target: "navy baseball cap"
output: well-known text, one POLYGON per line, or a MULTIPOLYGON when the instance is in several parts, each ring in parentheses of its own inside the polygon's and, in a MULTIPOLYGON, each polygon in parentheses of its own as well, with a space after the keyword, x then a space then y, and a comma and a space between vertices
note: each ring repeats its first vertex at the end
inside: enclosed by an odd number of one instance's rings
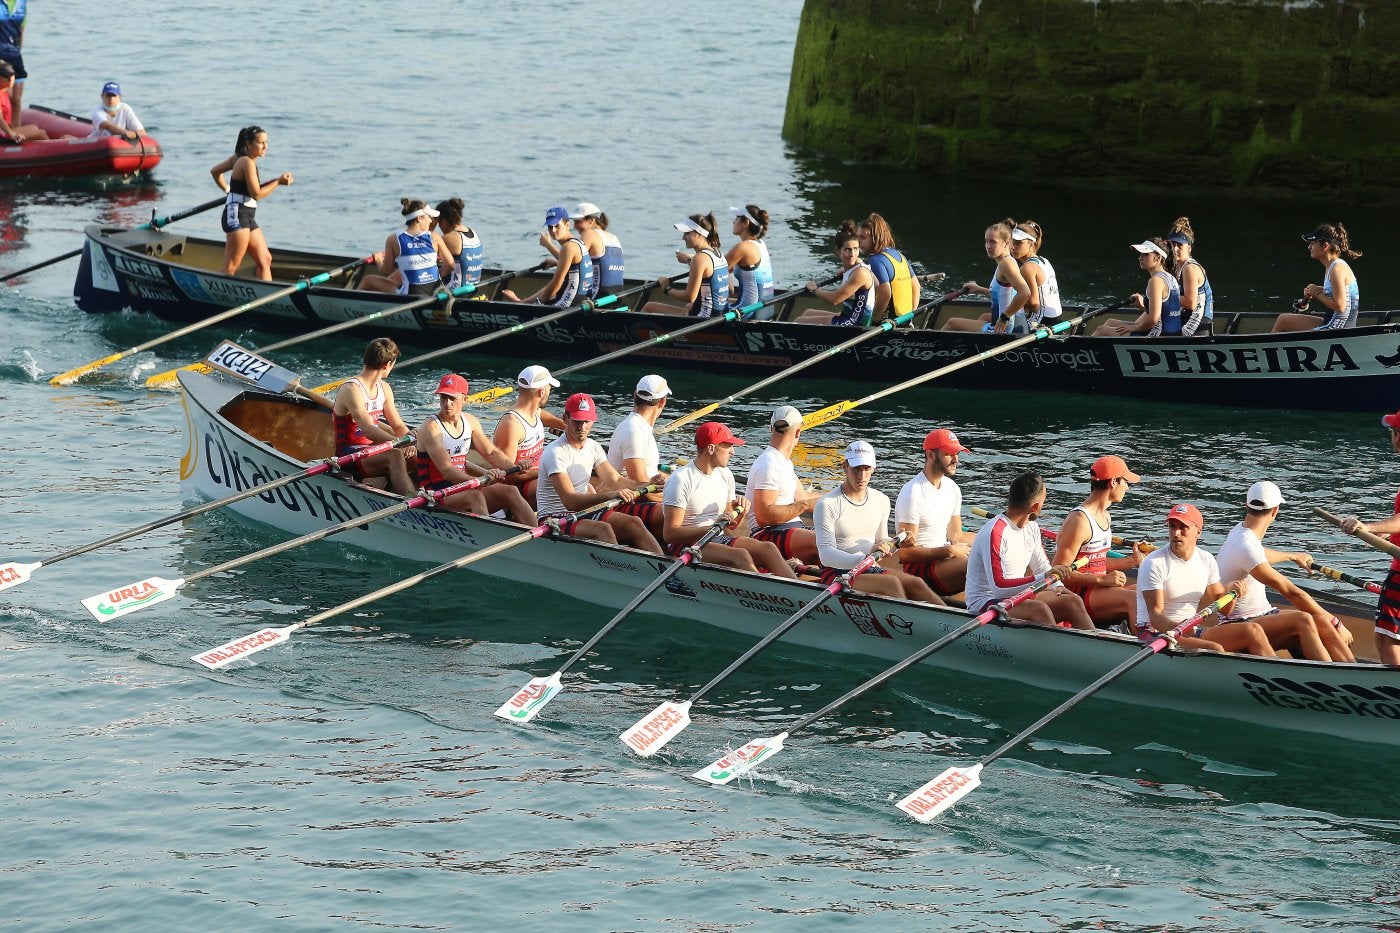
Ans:
POLYGON ((563 206, 553 206, 547 210, 544 223, 548 227, 552 227, 570 218, 568 212, 563 206))
POLYGON ((108 82, 103 86, 101 94, 104 96, 110 94, 120 96, 121 92, 120 85, 116 82, 108 82))

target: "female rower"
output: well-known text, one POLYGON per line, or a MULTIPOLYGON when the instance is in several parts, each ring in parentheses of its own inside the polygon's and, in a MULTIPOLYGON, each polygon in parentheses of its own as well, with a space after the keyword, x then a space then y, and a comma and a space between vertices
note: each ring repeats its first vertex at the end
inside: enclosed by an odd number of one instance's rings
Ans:
POLYGON ((502 289, 499 294, 509 300, 534 302, 553 307, 572 307, 595 293, 594 267, 584 243, 574 236, 568 212, 561 205, 548 208, 544 223, 545 231, 557 244, 555 273, 548 283, 532 295, 522 299, 509 289, 502 289))
POLYGON ((1316 315, 1304 313, 1281 313, 1273 326, 1272 332, 1296 331, 1309 329, 1328 330, 1355 326, 1359 309, 1359 291, 1356 278, 1347 260, 1361 257, 1361 253, 1350 248, 1347 230, 1339 223, 1319 225, 1312 234, 1302 237, 1308 243, 1309 255, 1325 267, 1324 285, 1310 284, 1305 287, 1303 299, 1298 304, 1300 311, 1306 309, 1312 300, 1316 300, 1326 308, 1328 317, 1320 326, 1316 315))
POLYGON ((1134 294, 1131 299, 1141 313, 1133 322, 1113 320, 1105 322, 1095 331, 1094 336, 1121 336, 1143 335, 1154 337, 1163 335, 1172 336, 1181 334, 1182 317, 1179 282, 1164 268, 1168 255, 1165 241, 1159 238, 1151 238, 1131 247, 1139 253, 1139 267, 1150 274, 1145 294, 1134 294))
POLYGON ((432 228, 440 213, 422 200, 403 198, 401 202, 404 230, 391 233, 386 240, 384 250, 377 254, 379 275, 365 275, 359 286, 363 290, 427 297, 434 294, 442 284, 442 272, 451 273, 457 262, 441 235, 432 228))
POLYGON ((921 289, 908 261, 896 247, 894 237, 889 225, 881 215, 873 213, 858 226, 861 253, 869 258, 869 264, 877 280, 876 305, 873 315, 873 321, 882 322, 891 307, 895 315, 905 314, 919 304, 921 289))
POLYGON ((256 161, 267 153, 267 133, 259 126, 246 126, 238 132, 234 153, 211 168, 211 173, 217 186, 228 194, 220 225, 227 235, 224 257, 224 275, 235 275, 245 256, 252 254, 258 279, 271 280, 271 256, 263 233, 255 219, 256 204, 278 187, 291 185, 294 179, 290 172, 285 172, 265 185, 260 182, 256 161))
POLYGON ((1043 321, 1053 322, 1061 316, 1062 308, 1056 274, 1050 262, 1039 254, 1044 235, 1041 226, 1033 220, 1019 222, 1012 232, 1011 250, 1013 256, 1020 265, 1020 271, 1028 286, 1025 313, 1028 331, 1039 327, 1043 321))
POLYGON ((1188 217, 1182 216, 1174 222, 1165 241, 1172 257, 1172 270, 1179 283, 1182 323, 1180 333, 1184 336, 1193 336, 1198 333, 1211 334, 1213 319, 1213 292, 1204 268, 1192 257, 1194 234, 1188 217))
MULTIPOLYGON (((750 204, 743 207, 730 208, 734 215, 733 232, 740 240, 725 253, 725 260, 732 272, 735 287, 731 292, 732 307, 739 308, 770 300, 774 294, 774 281, 768 249, 763 239, 768 229, 769 214, 756 205, 750 204)), ((771 320, 776 314, 776 307, 769 305, 755 312, 749 320, 771 320)))
POLYGON ((808 293, 834 305, 841 305, 842 311, 835 313, 812 309, 805 312, 797 319, 796 323, 827 323, 843 326, 870 326, 875 300, 876 279, 871 269, 860 257, 859 232, 848 220, 832 240, 844 276, 839 286, 831 289, 818 288, 816 282, 810 281, 805 285, 808 293))
POLYGON ((675 253, 677 261, 689 265, 689 278, 684 286, 673 286, 669 277, 662 277, 659 281, 663 295, 683 298, 684 304, 679 307, 661 302, 649 302, 642 310, 647 313, 684 314, 704 318, 726 310, 729 303, 729 268, 719 249, 720 244, 715 216, 711 213, 704 215, 694 214, 672 226, 682 234, 685 245, 694 252, 679 250, 675 253), (683 295, 676 294, 676 289, 684 289, 683 295))
POLYGON ((483 254, 480 238, 472 228, 463 224, 464 202, 459 197, 441 201, 435 209, 438 213, 436 227, 454 260, 452 271, 447 283, 448 289, 455 289, 465 284, 474 284, 480 281, 483 262, 483 254))
POLYGON ((1011 253, 1011 244, 1018 225, 1010 218, 987 227, 984 237, 984 245, 987 256, 996 262, 995 274, 987 288, 973 281, 965 282, 965 288, 970 292, 989 296, 993 310, 979 319, 955 318, 950 320, 943 326, 942 330, 1002 333, 1026 333, 1025 311, 1031 291, 1018 263, 1011 253))

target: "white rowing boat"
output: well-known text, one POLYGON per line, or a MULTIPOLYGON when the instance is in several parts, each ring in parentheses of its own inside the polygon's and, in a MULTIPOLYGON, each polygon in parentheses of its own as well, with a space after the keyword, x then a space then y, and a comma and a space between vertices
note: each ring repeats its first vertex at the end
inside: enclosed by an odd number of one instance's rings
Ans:
MULTIPOLYGON (((1384 745, 1400 745, 1400 673, 1371 664, 1329 664, 1223 654, 1167 651, 1142 664, 1101 693, 1102 698, 1165 710, 1384 745)), ((297 472, 332 453, 330 414, 316 404, 254 388, 223 376, 181 371, 189 443, 181 463, 182 486, 188 494, 211 500, 297 472)), ((942 667, 1065 693, 1075 692, 1138 650, 1139 642, 1129 637, 1006 623, 983 626, 926 660, 923 669, 942 667)), ((652 556, 625 547, 546 536, 474 564, 470 571, 553 590, 612 609, 622 607, 666 565, 652 556)), ((853 593, 829 602, 789 634, 786 641, 840 655, 869 657, 872 667, 904 658, 970 619, 964 611, 853 593)), ((643 610, 760 637, 819 593, 821 586, 699 564, 680 570, 643 610)), ((520 525, 443 510, 405 512, 341 536, 343 543, 414 560, 441 564, 521 534, 520 525)), ((368 514, 399 499, 326 472, 229 506, 249 518, 298 535, 368 514)), ((926 673, 918 680, 921 691, 936 692, 938 676, 926 673)), ((151 599, 149 592, 117 593, 110 600, 151 599)))

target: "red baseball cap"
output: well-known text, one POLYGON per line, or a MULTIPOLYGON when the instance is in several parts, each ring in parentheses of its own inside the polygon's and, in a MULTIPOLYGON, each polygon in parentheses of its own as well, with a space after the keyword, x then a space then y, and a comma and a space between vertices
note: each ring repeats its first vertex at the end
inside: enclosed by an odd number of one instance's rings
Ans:
POLYGON ((596 406, 592 397, 584 393, 576 393, 568 398, 565 404, 565 412, 568 417, 574 420, 592 422, 597 420, 596 406))
POLYGON ((733 434, 727 426, 718 422, 705 422, 697 428, 695 436, 697 449, 702 449, 712 444, 722 444, 743 445, 745 441, 733 434))
POLYGON ((970 449, 963 446, 955 433, 947 429, 934 429, 926 436, 923 443, 924 451, 937 450, 949 454, 965 452, 970 452, 970 449))
POLYGON ((1385 427, 1393 429, 1400 429, 1400 411, 1383 416, 1381 422, 1385 427))
POLYGON ((1115 455, 1107 455, 1101 457, 1092 464, 1090 468, 1091 477, 1096 480, 1109 480, 1120 477, 1127 479, 1131 483, 1137 483, 1142 479, 1139 475, 1130 470, 1123 459, 1115 455))
POLYGON ((434 393, 436 395, 447 395, 466 396, 469 392, 469 383, 463 376, 454 373, 450 373, 441 377, 439 384, 434 393))
POLYGON ((1183 524, 1194 526, 1198 531, 1203 530, 1204 523, 1202 514, 1197 507, 1188 503, 1180 503, 1173 506, 1166 515, 1166 522, 1177 521, 1183 524))

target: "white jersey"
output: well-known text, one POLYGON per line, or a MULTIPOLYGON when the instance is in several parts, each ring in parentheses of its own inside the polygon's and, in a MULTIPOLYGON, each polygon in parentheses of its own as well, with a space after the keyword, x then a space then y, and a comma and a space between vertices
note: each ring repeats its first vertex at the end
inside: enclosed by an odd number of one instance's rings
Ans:
POLYGON ((1041 267, 1044 274, 1044 281, 1037 287, 1037 296, 1040 307, 1040 319, 1045 320, 1056 320, 1062 315, 1062 306, 1058 284, 1055 272, 1049 261, 1043 257, 1038 255, 1029 258, 1028 262, 1034 262, 1041 267))
POLYGON ((1173 555, 1168 547, 1162 547, 1145 557, 1138 571, 1136 621, 1138 629, 1152 629, 1144 594, 1148 591, 1164 591, 1164 613, 1174 626, 1186 621, 1197 613, 1197 607, 1207 588, 1220 581, 1219 569, 1215 557, 1198 546, 1189 560, 1183 560, 1173 555))
POLYGON ((1010 597, 1043 580, 1050 567, 1037 522, 1029 521, 1019 529, 1003 514, 999 514, 978 531, 970 550, 965 586, 966 608, 973 612, 982 612, 993 602, 1010 597))
POLYGON ((606 456, 600 445, 591 438, 586 438, 580 448, 573 447, 565 436, 551 442, 544 450, 539 463, 540 476, 536 492, 539 516, 544 517, 567 514, 571 511, 565 507, 559 497, 551 477, 561 473, 566 474, 576 492, 593 492, 591 481, 593 470, 601 463, 606 462, 606 456))
POLYGON ((814 508, 814 527, 821 566, 837 570, 849 570, 866 557, 879 542, 889 537, 890 500, 882 491, 868 488, 863 503, 853 502, 839 487, 819 499, 814 508))
POLYGON ((947 531, 954 518, 961 514, 962 502, 960 487, 951 477, 945 476, 936 487, 922 471, 904 485, 897 498, 895 506, 896 523, 913 525, 916 529, 915 540, 909 544, 925 548, 943 547, 949 544, 947 531))
MULTIPOLYGON (((770 445, 756 459, 749 471, 744 496, 754 503, 757 490, 777 490, 777 495, 773 503, 779 506, 792 505, 795 501, 798 488, 798 479, 791 460, 770 445)), ((751 534, 762 527, 757 522, 757 509, 750 512, 749 525, 751 534)), ((796 520, 782 524, 798 524, 796 520)))
POLYGON ((626 476, 625 461, 629 459, 642 459, 646 479, 655 476, 659 471, 659 451, 655 439, 653 428, 642 415, 634 411, 621 421, 614 430, 608 443, 607 460, 619 474, 626 476))
POLYGON ((516 446, 515 463, 527 470, 538 466, 544 448, 546 431, 541 417, 537 413, 535 422, 530 422, 518 411, 510 409, 505 417, 514 417, 523 427, 523 434, 516 446))
MULTIPOLYGON (((1252 570, 1261 564, 1269 564, 1266 551, 1259 537, 1242 523, 1238 523, 1231 529, 1217 555, 1218 574, 1221 580, 1235 581, 1249 576, 1252 570)), ((1267 588, 1255 581, 1247 588, 1246 593, 1231 605, 1228 616, 1232 619, 1249 619, 1268 613, 1273 607, 1268 598, 1267 588)))
POLYGON ((708 474, 702 473, 692 461, 674 471, 668 479, 663 492, 663 506, 683 508, 685 515, 682 525, 709 527, 728 510, 735 497, 735 482, 732 472, 726 467, 716 467, 708 474))

